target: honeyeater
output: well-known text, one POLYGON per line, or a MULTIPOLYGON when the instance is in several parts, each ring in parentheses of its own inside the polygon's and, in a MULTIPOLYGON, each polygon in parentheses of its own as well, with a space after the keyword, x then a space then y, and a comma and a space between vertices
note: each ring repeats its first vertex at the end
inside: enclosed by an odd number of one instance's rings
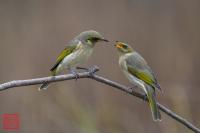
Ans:
POLYGON ((143 89, 147 96, 149 105, 151 110, 153 119, 154 121, 158 121, 161 120, 161 115, 158 108, 155 97, 155 91, 156 89, 161 90, 161 88, 157 80, 156 79, 155 75, 152 70, 142 56, 134 50, 131 46, 127 44, 122 42, 116 41, 115 47, 116 47, 120 56, 119 59, 119 65, 125 75, 129 80, 131 83, 140 88, 143 89))
MULTIPOLYGON (((55 65, 50 69, 52 77, 53 76, 54 76, 64 69, 68 69, 71 73, 77 76, 76 67, 80 64, 88 59, 88 57, 90 57, 93 51, 93 49, 96 43, 102 41, 108 42, 108 40, 107 40, 99 33, 97 31, 89 30, 90 31, 85 31, 81 33, 77 36, 71 41, 68 44, 65 48, 60 54, 57 58, 55 65)), ((44 82, 39 88, 39 90, 47 88, 49 84, 48 82, 44 82)))

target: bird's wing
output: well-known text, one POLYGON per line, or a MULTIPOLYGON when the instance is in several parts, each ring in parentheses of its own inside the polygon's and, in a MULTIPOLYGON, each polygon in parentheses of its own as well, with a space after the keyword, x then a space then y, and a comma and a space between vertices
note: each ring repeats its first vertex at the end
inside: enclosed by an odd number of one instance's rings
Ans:
POLYGON ((132 54, 127 58, 126 59, 126 64, 128 72, 130 73, 139 79, 143 81, 147 84, 155 88, 158 88, 160 90, 161 88, 157 81, 153 72, 141 55, 136 52, 135 52, 132 54))
POLYGON ((70 54, 75 51, 79 43, 79 41, 72 41, 70 44, 65 47, 65 48, 60 54, 57 58, 56 62, 52 68, 50 70, 52 73, 52 75, 55 75, 55 71, 58 66, 62 61, 64 58, 70 54))

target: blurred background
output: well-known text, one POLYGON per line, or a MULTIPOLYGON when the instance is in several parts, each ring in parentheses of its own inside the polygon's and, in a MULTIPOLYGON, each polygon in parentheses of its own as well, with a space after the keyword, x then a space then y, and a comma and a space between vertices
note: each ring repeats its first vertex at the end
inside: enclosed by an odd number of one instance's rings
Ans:
MULTIPOLYGON (((157 93, 157 97, 158 101, 193 123, 200 128, 200 100, 199 96, 200 92, 199 86, 200 64, 199 58, 200 46, 200 18, 199 14, 200 10, 200 0, 167 0, 169 1, 161 0, 96 0, 0 0, 0 58, 1 62, 0 67, 0 83, 6 82, 11 80, 43 77, 49 75, 49 70, 55 62, 57 56, 68 42, 82 31, 92 29, 98 31, 111 41, 119 40, 131 44, 148 62, 156 74, 159 81, 163 89, 163 93, 157 93)), ((163 113, 162 114, 162 122, 154 123, 148 105, 142 101, 134 97, 105 85, 88 79, 81 79, 76 82, 72 80, 52 84, 48 90, 40 92, 37 90, 39 85, 9 89, 0 93, 0 115, 7 113, 15 113, 19 114, 21 123, 19 133, 53 133, 57 132, 62 133, 148 133, 188 133, 192 132, 163 113)), ((114 47, 102 43, 98 43, 95 48, 92 58, 81 66, 86 67, 97 65, 102 69, 97 74, 131 87, 131 85, 120 70, 118 66, 118 55, 114 47)))

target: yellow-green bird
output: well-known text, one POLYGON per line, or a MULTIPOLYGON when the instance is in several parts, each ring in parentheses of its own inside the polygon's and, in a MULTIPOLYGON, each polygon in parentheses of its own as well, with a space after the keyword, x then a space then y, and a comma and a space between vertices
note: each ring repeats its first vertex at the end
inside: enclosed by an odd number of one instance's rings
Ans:
MULTIPOLYGON (((88 59, 91 55, 93 51, 93 49, 96 43, 102 41, 108 42, 108 40, 107 40, 99 33, 97 31, 89 30, 90 31, 85 31, 81 33, 77 36, 71 41, 68 44, 58 57, 56 62, 54 66, 50 69, 52 77, 56 75, 64 69, 68 69, 71 73, 77 76, 76 67, 80 64, 88 59)), ((47 83, 43 83, 39 88, 39 90, 43 89, 47 89, 49 83, 45 82, 47 83)))
POLYGON ((115 45, 120 55, 119 59, 119 63, 120 67, 125 75, 129 80, 131 83, 140 88, 144 90, 147 96, 151 110, 153 119, 155 121, 157 121, 161 120, 161 115, 158 108, 155 97, 155 90, 157 89, 161 90, 161 88, 158 82, 157 81, 155 76, 152 70, 142 56, 138 53, 129 45, 122 42, 117 41, 115 45))

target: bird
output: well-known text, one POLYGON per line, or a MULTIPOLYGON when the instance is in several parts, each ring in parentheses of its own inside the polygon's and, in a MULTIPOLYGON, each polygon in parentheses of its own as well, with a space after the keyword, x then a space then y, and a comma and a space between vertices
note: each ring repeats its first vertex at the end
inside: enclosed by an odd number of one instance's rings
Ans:
MULTIPOLYGON (((56 62, 50 70, 51 72, 51 76, 55 76, 63 70, 65 69, 71 71, 69 72, 76 76, 76 80, 78 77, 76 70, 76 67, 80 64, 86 61, 91 55, 94 47, 97 42, 103 42, 101 41, 108 42, 108 40, 103 37, 99 32, 93 30, 89 30, 87 31, 81 32, 81 33, 68 43, 62 51, 57 58, 56 62)), ((44 82, 39 88, 39 90, 47 89, 49 84, 48 82, 44 82)))
POLYGON ((148 65, 144 58, 138 53, 129 45, 125 43, 118 41, 117 40, 114 46, 116 47, 119 54, 119 65, 121 69, 130 82, 135 86, 136 86, 139 88, 143 89, 147 97, 148 101, 152 114, 153 120, 156 121, 161 121, 161 115, 159 111, 159 109, 156 102, 155 91, 156 89, 161 91, 161 88, 156 78, 154 73, 150 67, 148 65))

